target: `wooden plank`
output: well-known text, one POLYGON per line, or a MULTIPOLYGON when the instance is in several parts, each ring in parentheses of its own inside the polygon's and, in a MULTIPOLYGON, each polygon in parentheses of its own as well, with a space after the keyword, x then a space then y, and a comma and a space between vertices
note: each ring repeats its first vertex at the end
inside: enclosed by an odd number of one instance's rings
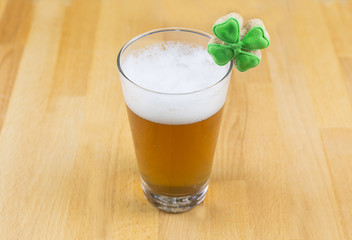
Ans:
POLYGON ((352 191, 350 186, 352 185, 352 178, 351 174, 352 168, 352 151, 351 147, 352 139, 352 129, 342 129, 322 129, 321 131, 327 157, 328 158, 329 172, 333 182, 335 196, 338 207, 339 222, 344 230, 341 233, 341 239, 352 239, 352 191))
MULTIPOLYGON (((33 14, 32 25, 18 69, 16 80, 12 93, 11 98, 0 138, 1 167, 0 172, 0 190, 1 194, 0 203, 0 226, 0 239, 42 239, 49 238, 48 234, 57 234, 59 238, 61 233, 60 228, 51 228, 56 225, 56 221, 62 221, 65 214, 64 210, 60 215, 55 215, 55 211, 61 211, 62 202, 55 198, 55 191, 61 189, 60 185, 55 186, 50 184, 58 180, 55 176, 57 164, 50 161, 52 156, 50 150, 54 148, 58 151, 69 151, 68 155, 73 154, 72 149, 63 142, 59 144, 64 147, 55 148, 57 141, 55 134, 59 133, 61 124, 57 125, 53 122, 52 129, 45 124, 45 115, 52 78, 54 64, 56 59, 61 29, 56 27, 63 17, 63 7, 58 3, 41 2, 37 5, 33 14), (43 230, 46 224, 53 232, 43 230), (54 144, 48 149, 44 149, 48 144, 54 144)), ((70 122, 62 124, 68 126, 70 122)), ((12 11, 9 15, 16 13, 12 11)), ((68 116, 63 113, 63 117, 68 116)), ((64 139, 70 137, 66 135, 64 139)), ((70 105, 66 107, 70 109, 70 105)))
POLYGON ((301 64, 289 65, 289 62, 298 62, 300 58, 300 52, 296 51, 299 41, 290 37, 289 33, 295 23, 290 21, 286 26, 282 26, 276 31, 271 34, 272 39, 279 44, 280 48, 271 49, 268 53, 270 71, 273 81, 273 85, 279 120, 286 151, 286 157, 288 185, 291 195, 290 199, 291 203, 292 213, 291 219, 296 227, 297 235, 293 238, 316 238, 327 239, 334 238, 339 239, 342 229, 340 224, 338 224, 339 216, 336 215, 338 207, 335 201, 333 185, 328 173, 329 171, 317 124, 316 116, 314 113, 314 103, 305 73, 301 64), (311 231, 308 229, 317 229, 323 226, 326 231, 311 231))
POLYGON ((352 57, 341 57, 339 60, 342 71, 343 76, 345 85, 349 95, 351 103, 352 101, 352 57))
POLYGON ((15 0, 10 2, 4 1, 0 1, 0 133, 5 118, 9 102, 15 81, 18 69, 23 52, 25 43, 28 35, 32 20, 33 4, 29 1, 21 1, 15 0), (17 15, 12 13, 17 11, 17 15))
POLYGON ((7 4, 7 0, 4 0, 0 2, 0 18, 1 18, 3 13, 5 9, 7 4))
POLYGON ((348 30, 352 28, 352 16, 349 7, 349 1, 327 1, 320 3, 320 5, 324 19, 324 22, 328 29, 331 39, 334 43, 332 45, 336 52, 337 56, 342 57, 352 56, 352 45, 350 44, 350 40, 352 37, 351 32, 348 30))
MULTIPOLYGON (((315 1, 298 1, 292 2, 288 1, 288 6, 292 9, 291 13, 294 24, 293 25, 299 48, 300 57, 311 94, 313 101, 313 105, 319 127, 352 127, 352 111, 351 106, 343 81, 340 69, 338 63, 338 59, 334 50, 334 43, 329 32, 329 26, 325 25, 324 17, 321 12, 319 3, 315 1), (315 11, 299 11, 302 9, 315 9, 315 11), (344 106, 343 108, 338 106, 344 106)), ((339 26, 343 29, 344 25, 339 26)))
POLYGON ((90 71, 93 54, 92 48, 93 49, 95 38, 95 33, 100 11, 99 10, 100 5, 98 0, 73 0, 66 8, 63 25, 61 26, 62 30, 60 46, 58 58, 56 62, 54 79, 52 89, 52 97, 59 96, 65 96, 69 95, 78 96, 84 96, 86 89, 87 81, 90 71))

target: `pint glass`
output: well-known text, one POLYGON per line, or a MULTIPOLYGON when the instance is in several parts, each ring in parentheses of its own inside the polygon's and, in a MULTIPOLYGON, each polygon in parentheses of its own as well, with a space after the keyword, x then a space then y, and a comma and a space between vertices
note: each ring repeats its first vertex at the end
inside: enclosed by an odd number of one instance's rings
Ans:
MULTIPOLYGON (((206 54, 206 47, 211 35, 197 30, 177 28, 167 28, 154 30, 137 36, 124 45, 118 54, 117 63, 135 149, 144 194, 151 204, 161 210, 174 213, 187 211, 203 201, 207 191, 222 113, 226 97, 233 64, 232 61, 222 68, 222 74, 212 77, 208 73, 206 78, 212 78, 207 87, 202 83, 200 87, 193 83, 192 88, 185 87, 168 89, 164 87, 159 89, 158 85, 168 84, 168 78, 175 78, 175 73, 162 66, 162 59, 160 68, 156 67, 152 74, 163 70, 164 78, 142 75, 135 71, 149 70, 132 66, 125 67, 125 63, 130 55, 137 57, 157 45, 159 52, 167 51, 172 46, 171 54, 178 55, 176 44, 186 45, 185 58, 189 57, 189 49, 195 47, 206 54), (154 83, 148 84, 148 80, 154 83)), ((190 60, 190 64, 175 61, 175 67, 180 67, 180 71, 186 70, 192 75, 192 65, 195 60, 190 60)), ((183 74, 175 72, 179 79, 174 79, 173 82, 187 85, 187 81, 182 81, 183 74)), ((147 63, 154 67, 157 62, 158 53, 147 63)), ((199 65, 204 68, 200 71, 209 70, 208 66, 199 65)), ((196 81, 205 81, 203 78, 196 81)), ((194 73, 195 77, 200 74, 194 73)))

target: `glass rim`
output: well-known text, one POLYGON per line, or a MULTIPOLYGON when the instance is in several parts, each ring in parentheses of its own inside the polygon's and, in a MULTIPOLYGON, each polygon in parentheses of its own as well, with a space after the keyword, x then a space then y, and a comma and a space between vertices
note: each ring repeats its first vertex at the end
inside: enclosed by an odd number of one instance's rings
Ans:
POLYGON ((213 35, 207 33, 202 31, 189 28, 175 27, 171 27, 167 28, 161 28, 148 31, 138 35, 130 40, 126 43, 123 45, 118 54, 117 59, 117 66, 119 71, 123 76, 126 79, 131 83, 140 88, 149 92, 166 95, 182 95, 191 94, 204 91, 206 90, 214 87, 227 78, 232 71, 233 65, 233 60, 230 61, 230 66, 225 75, 218 81, 210 86, 197 90, 196 90, 189 92, 172 93, 155 91, 144 87, 136 83, 132 80, 127 77, 123 71, 121 65, 121 56, 123 53, 131 44, 140 39, 147 36, 158 33, 175 31, 192 33, 200 35, 206 37, 210 39, 213 35))

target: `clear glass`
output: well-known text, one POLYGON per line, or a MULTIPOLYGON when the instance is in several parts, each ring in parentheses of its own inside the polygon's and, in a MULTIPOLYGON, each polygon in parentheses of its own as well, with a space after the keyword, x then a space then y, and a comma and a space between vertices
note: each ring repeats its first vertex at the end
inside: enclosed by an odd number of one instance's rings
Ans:
POLYGON ((232 60, 227 66, 228 70, 224 76, 218 79, 215 84, 209 87, 191 92, 168 93, 152 91, 137 84, 123 72, 123 63, 126 57, 133 51, 147 46, 154 43, 159 43, 167 41, 178 41, 190 44, 195 44, 203 46, 205 50, 211 35, 197 30, 178 28, 167 28, 150 31, 137 36, 124 45, 118 54, 117 63, 131 130, 134 143, 143 190, 146 197, 152 205, 163 211, 174 213, 187 211, 202 202, 206 195, 221 118, 223 106, 225 102, 233 64, 232 60), (180 115, 183 120, 183 124, 173 123, 173 119, 180 119, 180 115), (195 116, 199 116, 199 121, 189 121, 195 116), (144 116, 155 116, 151 119, 145 119, 144 116))

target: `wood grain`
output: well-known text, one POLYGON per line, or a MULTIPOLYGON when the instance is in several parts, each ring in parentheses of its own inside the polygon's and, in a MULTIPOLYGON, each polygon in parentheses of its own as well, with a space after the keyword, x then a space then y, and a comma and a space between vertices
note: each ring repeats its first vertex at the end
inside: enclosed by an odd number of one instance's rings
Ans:
POLYGON ((2 0, 0 7, 0 239, 215 239, 352 239, 352 151, 352 31, 352 1, 328 0, 265 1, 253 0, 197 1, 87 0, 2 0), (134 151, 116 65, 116 55, 125 42, 144 31, 169 26, 182 26, 210 32, 212 24, 218 17, 232 11, 240 11, 246 20, 257 17, 263 18, 271 37, 271 46, 263 52, 263 60, 258 67, 245 73, 234 71, 225 108, 208 195, 203 203, 189 212, 175 215, 159 212, 144 199, 140 184, 134 151))

